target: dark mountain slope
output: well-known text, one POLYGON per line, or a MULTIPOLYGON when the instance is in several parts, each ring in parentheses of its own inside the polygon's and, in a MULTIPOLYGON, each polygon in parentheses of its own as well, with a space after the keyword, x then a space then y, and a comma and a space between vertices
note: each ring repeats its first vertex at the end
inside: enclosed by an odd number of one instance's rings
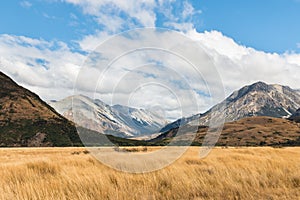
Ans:
POLYGON ((43 101, 35 94, 24 88, 18 85, 11 79, 0 71, 0 83, 1 81, 0 90, 0 146, 76 146, 81 145, 80 139, 75 128, 74 124, 59 114, 51 107, 43 101))
POLYGON ((290 119, 299 123, 300 123, 300 108, 288 119, 290 119))

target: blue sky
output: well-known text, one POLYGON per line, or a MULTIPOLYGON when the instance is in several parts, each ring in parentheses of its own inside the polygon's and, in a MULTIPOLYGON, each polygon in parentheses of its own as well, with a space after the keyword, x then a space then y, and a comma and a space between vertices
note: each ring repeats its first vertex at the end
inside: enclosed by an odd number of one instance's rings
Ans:
MULTIPOLYGON (((223 2, 214 0, 195 0, 190 3, 198 13, 185 20, 191 22, 192 22, 197 31, 216 30, 232 38, 239 43, 262 51, 282 53, 288 51, 300 52, 299 44, 300 42, 300 27, 299 23, 300 15, 300 1, 294 0, 253 0, 249 1, 229 0, 223 2)), ((0 33, 26 36, 36 38, 42 38, 46 40, 59 40, 71 44, 76 40, 80 40, 86 35, 92 34, 99 30, 106 29, 100 24, 95 21, 95 16, 88 13, 83 13, 83 8, 73 4, 59 1, 47 0, 29 0, 25 1, 15 0, 1 1, 0 15, 1 19, 0 24, 0 33)), ((160 27, 175 28, 165 24, 166 18, 158 8, 156 10, 157 18, 154 25, 160 27)), ((172 13, 176 15, 182 8, 182 0, 173 4, 172 13)), ((114 32, 126 30, 131 27, 125 26, 114 32)), ((120 12, 119 15, 125 19, 129 17, 124 13, 120 12)), ((142 27, 143 25, 136 22, 133 27, 142 27)), ((185 23, 184 19, 178 22, 185 23)))
POLYGON ((241 1, 237 0, 228 0, 223 3, 217 3, 221 1, 209 0, 204 0, 199 3, 194 3, 195 6, 203 11, 202 19, 203 17, 203 25, 196 29, 200 30, 217 30, 232 38, 236 41, 259 50, 282 53, 286 51, 295 51, 299 52, 300 48, 297 48, 297 43, 299 43, 300 37, 300 25, 298 19, 300 19, 300 1, 292 0, 246 0, 241 1))
MULTIPOLYGON (((245 85, 258 81, 281 84, 299 89, 300 65, 300 0, 228 0, 224 1, 208 0, 141 0, 137 1, 131 0, 10 0, 1 2, 0 13, 0 70, 10 76, 20 84, 38 94, 45 100, 60 99, 74 94, 74 85, 90 52, 114 35, 131 29, 147 27, 160 27, 175 30, 191 40, 197 47, 201 47, 208 56, 204 57, 213 60, 214 68, 209 75, 198 79, 190 75, 188 85, 193 91, 200 106, 199 110, 203 112, 225 97, 221 95, 212 100, 211 95, 211 90, 220 95, 221 88, 226 96, 245 85), (215 79, 217 72, 224 88, 212 84, 208 91, 206 83, 215 79)), ((173 80, 166 71, 164 75, 151 68, 146 77, 141 73, 125 70, 131 67, 141 66, 151 60, 155 63, 166 64, 173 64, 180 73, 193 74, 187 65, 181 69, 177 68, 181 61, 174 58, 167 60, 159 60, 155 54, 147 58, 142 56, 132 55, 124 59, 119 68, 105 78, 107 86, 97 93, 100 99, 108 104, 113 96, 118 97, 118 104, 128 105, 128 96, 136 96, 135 103, 140 107, 158 106, 168 111, 168 116, 173 119, 180 117, 179 111, 175 109, 179 105, 174 100, 174 96, 165 90, 160 90, 154 87, 147 94, 142 91, 140 95, 132 95, 129 90, 138 82, 125 82, 116 93, 109 91, 112 81, 123 82, 115 77, 131 72, 130 76, 139 81, 159 81, 159 76, 171 83, 170 88, 174 88, 181 96, 185 96, 187 91, 186 87, 180 87, 183 79, 173 80)), ((174 33, 171 38, 165 38, 151 33, 147 36, 150 41, 144 41, 138 37, 137 42, 155 43, 152 38, 163 38, 161 45, 173 45, 186 50, 186 56, 192 58, 195 52, 188 52, 189 48, 180 43, 180 37, 174 33)), ((117 37, 119 43, 113 43, 98 55, 115 55, 114 53, 136 44, 130 44, 126 37, 117 37)), ((86 88, 89 77, 94 77, 97 83, 97 78, 93 72, 89 72, 88 79, 81 82, 82 93, 89 92, 92 88, 86 88)), ((198 112, 192 104, 182 106, 187 109, 189 114, 194 114, 198 112)), ((207 69, 202 68, 205 73, 207 69)), ((93 81, 91 87, 95 86, 93 81)))
POLYGON ((70 43, 74 40, 79 39, 86 34, 93 33, 98 27, 89 15, 83 15, 80 9, 70 4, 44 1, 28 1, 12 0, 8 1, 2 2, 0 17, 7 20, 0 20, 0 32, 3 33, 17 35, 21 35, 34 38, 41 38, 47 40, 58 40, 70 43))

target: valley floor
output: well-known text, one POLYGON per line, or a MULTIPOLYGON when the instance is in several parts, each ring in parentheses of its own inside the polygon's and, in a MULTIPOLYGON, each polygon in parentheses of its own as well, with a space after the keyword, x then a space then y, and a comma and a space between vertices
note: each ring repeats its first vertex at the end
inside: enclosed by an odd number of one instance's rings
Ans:
MULTIPOLYGON (((199 147, 191 147, 185 154, 173 164, 159 171, 142 174, 132 174, 116 171, 102 164, 93 158, 90 153, 83 148, 0 148, 0 199, 129 199, 300 199, 300 147, 288 148, 271 148, 267 147, 247 148, 216 148, 204 159, 198 158, 199 147)), ((147 147, 147 151, 156 150, 147 147)))

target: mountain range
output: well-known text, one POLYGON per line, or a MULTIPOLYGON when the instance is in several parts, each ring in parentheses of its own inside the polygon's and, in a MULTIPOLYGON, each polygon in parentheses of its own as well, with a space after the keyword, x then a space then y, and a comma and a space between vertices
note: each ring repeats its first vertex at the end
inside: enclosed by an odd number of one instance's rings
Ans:
POLYGON ((71 96, 59 101, 51 101, 49 106, 35 94, 15 83, 11 78, 0 72, 0 146, 78 146, 83 145, 76 130, 80 129, 88 137, 91 146, 96 135, 108 136, 109 140, 121 145, 165 145, 176 135, 179 127, 183 127, 185 134, 181 135, 183 141, 190 136, 190 130, 197 130, 197 134, 193 144, 200 145, 208 129, 210 119, 224 118, 225 125, 217 145, 300 145, 300 91, 289 87, 275 84, 270 85, 262 82, 258 82, 244 87, 234 92, 221 102, 204 113, 200 113, 186 118, 182 118, 168 124, 164 118, 153 112, 143 109, 133 108, 121 105, 110 106, 99 100, 80 95, 71 96))
POLYGON ((256 82, 256 83, 246 86, 234 92, 222 102, 214 106, 206 112, 202 114, 198 114, 187 118, 183 118, 169 124, 160 130, 164 132, 195 121, 200 125, 209 125, 210 119, 220 118, 220 116, 224 118, 225 122, 230 122, 238 120, 246 117, 257 116, 266 116, 278 118, 288 118, 292 116, 300 107, 300 95, 299 90, 294 90, 287 86, 283 86, 275 84, 269 85, 263 82, 256 82))
POLYGON ((51 101, 49 104, 54 108, 61 114, 70 120, 76 122, 78 126, 80 126, 105 134, 112 135, 125 138, 146 135, 150 135, 158 132, 161 128, 167 124, 167 121, 156 113, 143 109, 138 109, 120 105, 116 105, 110 106, 98 99, 94 100, 88 97, 81 95, 77 95, 68 97, 60 101, 51 101))

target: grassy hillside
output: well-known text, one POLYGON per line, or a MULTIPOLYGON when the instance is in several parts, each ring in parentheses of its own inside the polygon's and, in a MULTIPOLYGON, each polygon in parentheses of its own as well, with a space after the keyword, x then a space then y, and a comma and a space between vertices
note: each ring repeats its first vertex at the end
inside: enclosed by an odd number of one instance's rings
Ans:
POLYGON ((43 101, 35 94, 17 84, 11 79, 4 74, 0 72, 0 146, 4 147, 19 146, 80 146, 81 142, 76 130, 75 125, 59 114, 51 107, 43 101))
MULTIPOLYGON (((300 146, 300 124, 286 119, 275 118, 269 117, 249 117, 237 121, 225 123, 221 134, 216 145, 219 146, 300 146)), ((191 134, 190 130, 195 130, 195 128, 191 127, 187 125, 181 129, 185 129, 186 134, 184 134, 177 139, 179 144, 189 140, 189 141, 194 140, 192 145, 202 145, 202 144, 207 133, 208 128, 204 126, 199 126, 195 139, 193 134, 191 134)), ((168 144, 177 133, 177 129, 173 129, 152 140, 154 142, 158 145, 163 145, 168 144)))

